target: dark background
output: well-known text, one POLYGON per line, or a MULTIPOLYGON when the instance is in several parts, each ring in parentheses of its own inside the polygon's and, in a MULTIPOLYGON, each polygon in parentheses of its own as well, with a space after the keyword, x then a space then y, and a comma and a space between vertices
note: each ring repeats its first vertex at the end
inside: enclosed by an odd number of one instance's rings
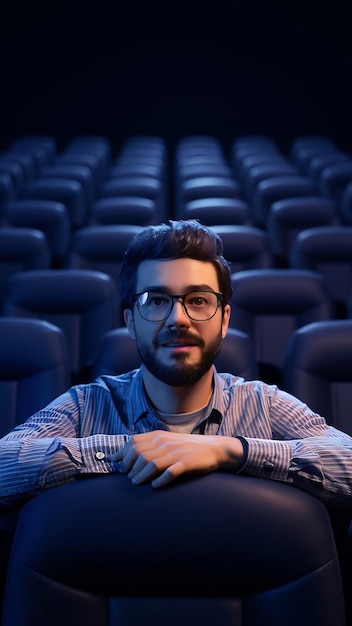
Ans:
POLYGON ((352 66, 351 3, 339 1, 305 2, 278 1, 188 2, 107 1, 35 2, 14 0, 2 3, 0 13, 1 91, 0 118, 0 150, 5 150, 15 138, 24 134, 48 134, 56 137, 60 150, 72 137, 82 134, 96 134, 108 137, 114 150, 118 150, 125 137, 135 134, 156 134, 164 137, 171 149, 182 135, 204 133, 217 135, 227 152, 235 137, 245 134, 267 134, 275 138, 283 150, 288 150, 293 138, 302 134, 329 134, 343 150, 352 151, 352 103, 351 94, 352 66))

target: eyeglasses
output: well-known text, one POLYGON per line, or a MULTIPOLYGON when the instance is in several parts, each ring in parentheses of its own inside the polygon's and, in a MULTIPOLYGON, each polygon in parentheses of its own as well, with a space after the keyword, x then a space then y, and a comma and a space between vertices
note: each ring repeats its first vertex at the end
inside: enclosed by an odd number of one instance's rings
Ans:
POLYGON ((154 322, 163 321, 168 318, 176 301, 180 300, 185 312, 190 319, 194 321, 205 321, 211 319, 215 314, 223 297, 221 293, 204 290, 202 291, 194 291, 181 295, 172 295, 165 292, 151 291, 147 291, 140 293, 134 295, 134 301, 136 302, 139 313, 143 319, 154 322))

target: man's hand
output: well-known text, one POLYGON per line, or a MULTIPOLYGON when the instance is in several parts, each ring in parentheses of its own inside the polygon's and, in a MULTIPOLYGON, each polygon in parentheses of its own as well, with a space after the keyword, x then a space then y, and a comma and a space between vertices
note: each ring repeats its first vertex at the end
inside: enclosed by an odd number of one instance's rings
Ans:
POLYGON ((239 465, 243 455, 243 446, 239 439, 230 437, 183 434, 159 430, 132 436, 124 448, 114 455, 114 460, 120 461, 120 472, 126 472, 135 485, 151 481, 152 487, 162 487, 176 478, 186 473, 197 474, 204 474, 220 469, 230 469, 235 470, 239 465))

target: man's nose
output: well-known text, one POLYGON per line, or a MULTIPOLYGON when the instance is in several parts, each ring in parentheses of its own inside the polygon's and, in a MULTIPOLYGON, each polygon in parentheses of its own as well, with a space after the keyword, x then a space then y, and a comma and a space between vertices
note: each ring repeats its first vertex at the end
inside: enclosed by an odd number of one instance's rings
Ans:
POLYGON ((190 320, 185 310, 181 300, 177 299, 178 300, 174 300, 173 306, 167 319, 167 323, 170 325, 179 324, 186 325, 184 324, 190 325, 190 320))

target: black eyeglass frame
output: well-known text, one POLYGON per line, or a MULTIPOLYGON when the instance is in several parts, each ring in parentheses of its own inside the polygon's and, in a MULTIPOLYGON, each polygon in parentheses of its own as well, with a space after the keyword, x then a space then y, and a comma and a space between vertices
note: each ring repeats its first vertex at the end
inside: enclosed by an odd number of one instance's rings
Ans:
POLYGON ((210 290, 203 289, 198 291, 196 290, 192 290, 182 295, 173 295, 166 292, 155 290, 146 290, 142 292, 133 295, 133 301, 137 306, 138 311, 142 318, 147 321, 154 322, 158 322, 165 321, 169 316, 173 308, 176 301, 181 300, 182 305, 185 312, 189 319, 193 321, 199 322, 208 321, 214 317, 220 305, 223 301, 223 295, 221 292, 217 292, 210 290), (138 300, 144 293, 158 294, 168 296, 171 300, 171 306, 166 316, 165 316, 160 319, 151 320, 143 316, 139 306, 138 300), (217 304, 216 308, 214 312, 210 317, 203 319, 197 319, 191 316, 188 311, 185 304, 185 300, 189 295, 195 293, 211 293, 216 296, 217 300, 217 304))

